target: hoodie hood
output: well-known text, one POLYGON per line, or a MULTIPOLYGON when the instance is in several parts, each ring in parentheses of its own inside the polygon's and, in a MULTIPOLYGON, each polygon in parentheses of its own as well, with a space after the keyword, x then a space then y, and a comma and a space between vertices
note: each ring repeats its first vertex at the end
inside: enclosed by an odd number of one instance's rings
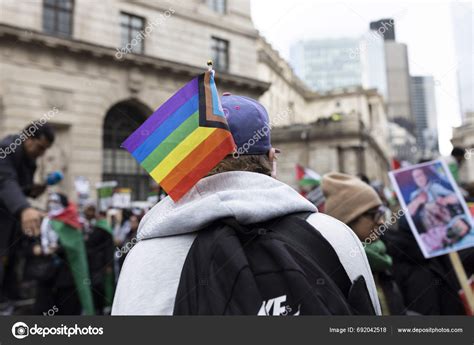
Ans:
POLYGON ((184 234, 197 231, 204 228, 216 220, 228 217, 234 217, 240 224, 251 224, 265 221, 288 214, 299 212, 317 212, 316 207, 289 186, 271 177, 259 173, 237 171, 218 174, 201 179, 185 196, 176 203, 168 196, 151 209, 144 217, 140 223, 137 236, 139 240, 184 234))

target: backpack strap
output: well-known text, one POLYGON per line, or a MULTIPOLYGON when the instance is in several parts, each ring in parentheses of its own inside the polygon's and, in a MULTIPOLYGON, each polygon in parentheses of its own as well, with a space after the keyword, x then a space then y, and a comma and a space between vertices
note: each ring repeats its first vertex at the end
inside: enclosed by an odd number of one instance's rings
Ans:
POLYGON ((313 258, 320 266, 333 280, 340 289, 344 296, 348 297, 352 283, 346 272, 335 251, 331 245, 321 234, 317 229, 307 222, 307 218, 314 213, 310 212, 299 213, 291 214, 281 218, 274 225, 270 225, 270 229, 281 236, 287 242, 300 249, 309 256, 313 258), (294 230, 296 226, 299 230, 294 230))
POLYGON ((274 229, 287 239, 291 243, 300 247, 308 255, 314 258, 325 272, 331 277, 347 299, 348 303, 356 314, 363 315, 374 315, 376 314, 365 279, 362 275, 358 276, 352 283, 345 269, 331 244, 327 241, 315 227, 307 222, 307 218, 314 213, 310 212, 300 212, 284 217, 290 224, 277 223, 278 228, 274 229), (304 231, 295 231, 294 228, 295 224, 304 231))

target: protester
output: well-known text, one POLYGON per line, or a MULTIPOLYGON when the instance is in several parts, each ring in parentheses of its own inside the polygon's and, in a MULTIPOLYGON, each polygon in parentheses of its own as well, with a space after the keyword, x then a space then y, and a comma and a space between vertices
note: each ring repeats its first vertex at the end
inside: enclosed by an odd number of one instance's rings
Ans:
POLYGON ((474 275, 474 248, 469 248, 459 251, 459 254, 466 272, 467 276, 470 277, 474 275))
POLYGON ((122 247, 126 241, 126 239, 131 230, 130 218, 134 215, 133 211, 130 209, 123 209, 122 212, 122 218, 120 224, 115 228, 114 229, 114 241, 116 246, 118 247, 122 247))
POLYGON ((34 184, 33 179, 36 168, 36 160, 43 155, 54 142, 55 136, 52 128, 47 124, 32 123, 19 134, 10 135, 1 140, 0 145, 0 263, 0 278, 4 277, 0 283, 0 300, 8 299, 13 300, 18 299, 18 283, 15 270, 19 240, 22 232, 30 236, 39 236, 42 213, 31 206, 26 197, 36 198, 45 191, 46 184, 34 184))
MULTIPOLYGON (((290 214, 305 212, 311 213, 303 222, 314 233, 317 229, 322 236, 320 245, 327 244, 339 260, 350 279, 349 284, 358 281, 367 292, 367 299, 371 309, 380 313, 374 282, 361 244, 349 228, 330 216, 317 212, 316 208, 293 189, 272 177, 276 172, 275 150, 270 144, 269 123, 267 112, 261 104, 250 98, 225 94, 222 98, 224 113, 237 146, 237 152, 245 152, 237 157, 230 155, 215 167, 208 176, 202 179, 177 203, 167 197, 151 209, 141 221, 137 237, 139 241, 128 254, 120 275, 112 311, 116 315, 173 314, 175 308, 182 300, 176 301, 178 287, 185 277, 180 277, 185 267, 185 261, 196 238, 205 238, 204 229, 226 218, 235 219, 234 226, 246 228, 247 224, 268 223, 272 220, 289 218, 290 214), (249 141, 257 132, 262 133, 265 128, 268 132, 250 145, 249 141), (355 258, 348 255, 352 248, 359 254, 355 258)), ((295 310, 281 307, 286 295, 280 298, 278 303, 261 301, 252 306, 259 315, 268 315, 272 305, 274 315, 298 315, 301 305, 295 310)), ((241 295, 241 306, 248 304, 253 295, 241 295)), ((208 303, 222 303, 215 295, 208 303)), ((355 299, 362 300, 365 295, 356 295, 355 299)), ((285 287, 274 284, 275 289, 284 289, 285 287)), ((223 248, 223 255, 231 255, 223 248)), ((265 264, 256 261, 254 265, 265 264)), ((239 313, 239 306, 233 313, 239 313)), ((190 260, 197 265, 202 263, 190 260)), ((230 283, 224 279, 223 284, 230 283)), ((213 311, 205 311, 206 315, 213 311)), ((329 310, 334 306, 328 305, 329 310)), ((187 298, 185 291, 183 298, 187 298)))
POLYGON ((104 217, 97 215, 95 203, 91 201, 85 205, 84 212, 85 221, 84 228, 88 260, 91 279, 91 284, 95 309, 97 314, 103 314, 106 306, 111 304, 114 287, 113 265, 114 259, 114 246, 112 229, 104 217))
POLYGON ((460 288, 453 268, 447 255, 440 256, 429 259, 425 259, 411 231, 405 215, 399 219, 399 220, 394 228, 389 230, 385 235, 388 252, 393 257, 393 269, 394 277, 400 287, 402 293, 406 304, 409 309, 424 315, 457 315, 466 314, 458 292, 460 288))
POLYGON ((107 221, 112 229, 113 233, 114 244, 116 245, 116 246, 121 244, 122 239, 120 237, 120 232, 122 225, 122 223, 123 211, 119 209, 111 208, 106 211, 107 217, 107 221))
POLYGON ((392 259, 387 253, 385 244, 379 238, 380 233, 379 229, 384 223, 385 208, 381 199, 372 187, 357 177, 341 173, 331 173, 323 176, 322 185, 323 191, 326 197, 325 212, 346 224, 350 227, 364 244, 364 248, 374 277, 383 315, 400 315, 406 313, 402 296, 398 287, 392 276, 392 259))
POLYGON ((133 214, 129 217, 128 222, 128 230, 120 246, 124 249, 121 252, 122 254, 119 259, 119 268, 121 269, 122 266, 128 253, 128 248, 133 245, 134 241, 136 241, 137 231, 139 226, 140 218, 140 217, 134 214, 133 214))
POLYGON ((453 147, 452 152, 451 150, 451 155, 447 157, 445 157, 445 161, 453 177, 457 183, 460 183, 459 175, 459 171, 462 165, 465 160, 465 156, 466 152, 464 148, 460 147, 453 147))
POLYGON ((83 312, 89 315, 93 314, 92 295, 88 284, 83 283, 89 279, 86 253, 83 236, 81 232, 81 225, 74 205, 70 203, 65 195, 53 193, 48 198, 48 216, 43 219, 41 226, 41 233, 37 240, 31 240, 29 256, 26 267, 25 277, 37 281, 35 302, 33 312, 40 315, 78 315, 83 312))
POLYGON ((363 174, 364 173, 361 173, 357 174, 357 177, 361 180, 367 184, 371 185, 371 182, 367 175, 363 174))

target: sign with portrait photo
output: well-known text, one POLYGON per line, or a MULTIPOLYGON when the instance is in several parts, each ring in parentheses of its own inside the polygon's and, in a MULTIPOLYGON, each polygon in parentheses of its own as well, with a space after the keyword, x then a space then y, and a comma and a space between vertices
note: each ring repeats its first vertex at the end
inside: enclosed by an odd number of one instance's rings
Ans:
POLYGON ((474 246, 474 230, 472 216, 460 191, 446 164, 440 160, 414 165, 390 172, 389 175, 410 227, 425 258, 429 258, 457 251, 474 246))

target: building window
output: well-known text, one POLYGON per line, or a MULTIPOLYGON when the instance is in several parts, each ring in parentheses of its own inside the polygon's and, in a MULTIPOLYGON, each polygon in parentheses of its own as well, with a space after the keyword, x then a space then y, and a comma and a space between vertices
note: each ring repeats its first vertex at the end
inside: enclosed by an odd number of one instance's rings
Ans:
POLYGON ((289 101, 291 102, 288 102, 288 116, 291 124, 295 123, 296 118, 295 109, 295 105, 293 101, 289 101))
POLYGON ((375 126, 374 119, 373 105, 370 102, 368 105, 369 121, 369 126, 368 126, 371 131, 375 126))
POLYGON ((214 37, 212 37, 212 44, 211 46, 213 63, 216 70, 221 71, 227 72, 229 69, 229 42, 225 40, 214 37))
POLYGON ((43 5, 43 29, 46 33, 56 35, 64 36, 68 37, 72 36, 73 10, 74 4, 73 0, 44 0, 43 5))
POLYGON ((144 37, 142 33, 144 29, 145 18, 144 18, 122 12, 120 15, 121 35, 121 44, 122 50, 128 52, 144 54, 144 37))
POLYGON ((227 10, 227 1, 225 0, 207 0, 207 3, 209 7, 210 8, 214 11, 220 14, 225 14, 227 10))

